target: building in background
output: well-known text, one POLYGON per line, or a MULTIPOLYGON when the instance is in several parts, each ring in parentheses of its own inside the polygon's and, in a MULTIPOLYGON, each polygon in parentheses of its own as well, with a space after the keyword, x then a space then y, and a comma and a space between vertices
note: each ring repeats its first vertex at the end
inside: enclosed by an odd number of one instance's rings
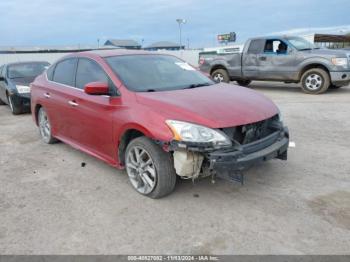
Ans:
POLYGON ((104 45, 107 46, 111 46, 128 49, 141 49, 141 46, 137 41, 133 40, 114 39, 113 39, 108 39, 105 43, 104 45))
MULTIPOLYGON (((163 50, 180 50, 180 48, 179 44, 173 42, 165 41, 159 41, 161 42, 156 42, 152 44, 151 45, 144 48, 144 50, 152 51, 163 50)), ((185 49, 185 46, 183 45, 182 44, 181 49, 185 49)))
POLYGON ((320 47, 325 47, 334 49, 341 48, 345 48, 350 47, 350 34, 324 34, 314 33, 312 34, 302 35, 302 38, 303 37, 309 41, 320 47))

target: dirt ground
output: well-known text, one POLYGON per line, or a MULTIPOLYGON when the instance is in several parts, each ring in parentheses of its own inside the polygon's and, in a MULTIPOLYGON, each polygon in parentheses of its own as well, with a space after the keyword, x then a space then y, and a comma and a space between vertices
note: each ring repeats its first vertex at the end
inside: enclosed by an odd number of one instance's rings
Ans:
POLYGON ((307 95, 294 85, 255 82, 251 87, 273 99, 282 111, 285 123, 289 126, 292 140, 297 146, 289 149, 288 161, 273 160, 246 171, 245 185, 218 180, 213 184, 206 178, 193 184, 189 181, 181 181, 172 195, 160 200, 149 199, 136 193, 129 183, 125 172, 119 171, 96 159, 78 151, 65 144, 46 145, 40 141, 37 129, 29 114, 13 116, 6 106, 0 106, 0 254, 190 254, 349 254, 350 236, 350 87, 332 90, 322 95, 307 95))

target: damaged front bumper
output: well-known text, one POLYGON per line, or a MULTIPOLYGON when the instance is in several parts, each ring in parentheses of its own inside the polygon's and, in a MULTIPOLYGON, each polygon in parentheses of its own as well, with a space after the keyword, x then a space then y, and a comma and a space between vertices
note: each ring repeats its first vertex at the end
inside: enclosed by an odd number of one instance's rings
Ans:
POLYGON ((240 145, 236 147, 231 149, 219 150, 212 152, 206 154, 206 158, 210 161, 210 169, 217 171, 217 173, 222 173, 228 171, 241 171, 248 168, 257 163, 269 160, 275 158, 286 160, 287 158, 287 151, 289 143, 289 133, 287 128, 285 128, 281 131, 277 131, 262 139, 249 144, 244 145, 240 145))
POLYGON ((283 160, 287 160, 287 152, 289 144, 289 132, 287 127, 280 126, 281 128, 261 139, 247 144, 234 143, 230 148, 215 149, 211 148, 207 145, 203 145, 197 147, 192 144, 176 143, 172 143, 171 150, 175 152, 177 151, 186 152, 197 155, 204 158, 201 168, 201 173, 213 175, 229 180, 237 181, 243 183, 243 176, 241 172, 258 163, 270 160, 275 158, 283 160))

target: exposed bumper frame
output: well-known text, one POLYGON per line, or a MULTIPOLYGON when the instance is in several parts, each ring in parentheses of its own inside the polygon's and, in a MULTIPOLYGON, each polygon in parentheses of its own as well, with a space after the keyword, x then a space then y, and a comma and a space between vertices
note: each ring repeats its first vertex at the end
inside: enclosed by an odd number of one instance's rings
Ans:
POLYGON ((234 172, 241 171, 248 168, 257 163, 269 160, 274 158, 278 158, 283 160, 287 160, 287 151, 289 144, 289 137, 288 130, 286 129, 278 134, 273 134, 269 136, 264 139, 256 141, 260 143, 254 143, 242 146, 241 150, 228 151, 218 152, 218 151, 210 153, 207 156, 210 162, 211 168, 219 173, 222 173, 226 171, 234 172))

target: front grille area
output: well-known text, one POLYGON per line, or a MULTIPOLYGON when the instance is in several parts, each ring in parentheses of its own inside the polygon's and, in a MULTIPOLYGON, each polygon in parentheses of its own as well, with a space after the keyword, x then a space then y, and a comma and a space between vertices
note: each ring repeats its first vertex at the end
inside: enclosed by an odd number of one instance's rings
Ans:
POLYGON ((258 122, 250 124, 234 127, 225 128, 221 129, 222 131, 234 141, 242 145, 251 143, 255 141, 259 140, 265 137, 282 128, 282 124, 279 120, 278 114, 268 119, 258 122))

